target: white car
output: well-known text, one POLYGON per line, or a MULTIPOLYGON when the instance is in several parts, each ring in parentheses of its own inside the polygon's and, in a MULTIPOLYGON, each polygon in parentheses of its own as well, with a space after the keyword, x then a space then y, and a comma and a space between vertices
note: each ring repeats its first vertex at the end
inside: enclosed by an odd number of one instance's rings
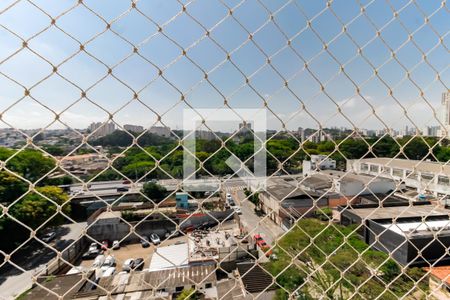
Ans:
POLYGON ((106 277, 111 276, 115 274, 116 268, 114 267, 110 267, 106 268, 103 272, 103 273, 101 277, 106 277))
POLYGON ((109 255, 104 261, 101 267, 102 271, 105 271, 109 268, 114 266, 115 264, 115 260, 114 256, 109 255))
POLYGON ((156 245, 160 244, 161 241, 160 240, 159 236, 154 233, 153 232, 150 236, 150 239, 153 244, 156 245))
POLYGON ((128 259, 123 263, 122 270, 128 272, 130 271, 133 265, 134 261, 134 260, 135 259, 132 258, 128 259))
POLYGON ((99 247, 97 246, 100 246, 96 243, 94 242, 90 244, 88 252, 92 252, 98 249, 99 247))
POLYGON ((93 265, 94 268, 101 267, 105 261, 105 256, 103 255, 98 255, 95 259, 93 265))
POLYGON ((237 206, 233 206, 235 207, 232 207, 235 213, 237 213, 239 215, 243 214, 242 213, 241 208, 237 206))
POLYGON ((120 247, 120 242, 118 240, 114 240, 112 245, 112 249, 115 250, 119 249, 120 247))

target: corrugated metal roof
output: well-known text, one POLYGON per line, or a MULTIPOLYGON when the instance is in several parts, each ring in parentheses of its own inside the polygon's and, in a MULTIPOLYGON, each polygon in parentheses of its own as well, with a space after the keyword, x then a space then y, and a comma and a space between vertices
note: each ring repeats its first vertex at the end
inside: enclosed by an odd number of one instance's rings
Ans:
POLYGON ((183 244, 166 246, 167 247, 159 247, 154 253, 150 262, 149 271, 154 271, 163 270, 169 268, 179 267, 183 266, 187 266, 189 262, 188 257, 189 257, 188 244, 184 242, 183 244))

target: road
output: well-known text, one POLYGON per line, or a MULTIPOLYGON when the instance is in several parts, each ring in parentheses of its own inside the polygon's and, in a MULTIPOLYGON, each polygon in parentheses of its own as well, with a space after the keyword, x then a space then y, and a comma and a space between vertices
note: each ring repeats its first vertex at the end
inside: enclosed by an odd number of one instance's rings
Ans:
MULTIPOLYGON (((32 286, 32 275, 35 275, 44 270, 47 263, 56 256, 55 252, 36 241, 28 242, 20 251, 13 254, 11 261, 15 263, 27 272, 23 272, 10 264, 0 267, 0 300, 6 300, 14 299, 19 295, 24 292, 32 286)), ((87 224, 84 222, 74 224, 62 225, 56 230, 57 236, 49 245, 60 251, 66 248, 66 246, 79 238, 83 230, 87 224)))
POLYGON ((247 200, 243 191, 241 190, 236 190, 232 193, 234 200, 241 206, 242 215, 240 216, 241 222, 247 230, 252 236, 257 233, 261 235, 265 240, 268 244, 272 246, 276 240, 284 231, 276 224, 268 218, 260 217, 255 214, 254 209, 255 208, 254 204, 247 200))

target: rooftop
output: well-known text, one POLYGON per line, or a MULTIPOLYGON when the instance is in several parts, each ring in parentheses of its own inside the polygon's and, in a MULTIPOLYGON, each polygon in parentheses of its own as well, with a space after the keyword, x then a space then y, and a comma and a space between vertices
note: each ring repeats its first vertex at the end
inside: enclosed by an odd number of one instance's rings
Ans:
POLYGON ((176 268, 188 265, 189 261, 189 249, 187 243, 181 243, 183 244, 178 244, 167 246, 157 248, 152 257, 150 262, 149 271, 158 271, 166 269, 176 268))
POLYGON ((450 232, 450 221, 447 217, 447 219, 437 220, 433 220, 410 222, 398 222, 386 224, 382 224, 382 226, 396 233, 404 236, 425 234, 427 235, 432 234, 438 232, 441 234, 450 232))
POLYGON ((430 274, 442 281, 445 281, 446 285, 450 285, 450 266, 438 266, 436 267, 430 267, 432 268, 426 267, 425 269, 426 271, 430 271, 430 274))
POLYGON ((219 252, 220 248, 225 248, 237 246, 237 242, 234 238, 234 232, 231 230, 215 231, 214 233, 213 231, 194 231, 190 236, 188 240, 189 248, 189 261, 199 261, 210 260, 219 258, 219 252))
POLYGON ((450 175, 450 165, 445 165, 442 163, 429 161, 425 161, 402 159, 380 158, 368 158, 360 160, 361 163, 373 163, 395 168, 399 168, 403 169, 414 170, 421 172, 428 173, 439 173, 447 175, 450 175))
POLYGON ((214 283, 216 282, 215 265, 199 265, 197 266, 191 266, 148 272, 139 272, 123 274, 118 274, 109 277, 101 278, 98 284, 105 290, 122 293, 143 290, 171 288, 182 286, 189 286, 202 283, 202 281, 214 283))
POLYGON ((387 219, 406 218, 428 216, 449 216, 450 211, 446 209, 437 207, 433 205, 411 205, 409 206, 401 206, 379 207, 372 207, 356 208, 346 209, 341 212, 349 212, 356 215, 362 219, 370 219, 374 220, 379 219, 387 219))
POLYGON ((317 198, 323 195, 323 193, 319 193, 311 191, 306 191, 303 189, 296 186, 297 182, 293 183, 283 182, 285 183, 279 183, 271 185, 267 187, 265 193, 269 194, 270 196, 274 197, 279 201, 287 199, 298 198, 317 198))
POLYGON ((83 278, 81 274, 57 276, 41 283, 42 287, 38 286, 32 289, 24 299, 30 300, 51 299, 57 299, 54 293, 61 295, 67 293, 64 299, 73 299, 71 298, 95 300, 96 299, 106 299, 106 290, 112 293, 112 299, 167 299, 168 295, 163 293, 153 293, 156 291, 166 288, 174 288, 180 286, 189 286, 204 283, 212 283, 215 287, 217 279, 214 265, 198 265, 150 272, 117 273, 116 275, 101 278, 98 282, 99 288, 94 289, 94 285, 83 278))

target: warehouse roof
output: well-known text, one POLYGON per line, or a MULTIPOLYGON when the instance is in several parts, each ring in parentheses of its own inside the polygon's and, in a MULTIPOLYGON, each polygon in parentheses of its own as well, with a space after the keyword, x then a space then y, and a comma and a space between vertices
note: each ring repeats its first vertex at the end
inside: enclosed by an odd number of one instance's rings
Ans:
POLYGON ((173 245, 162 247, 158 247, 154 253, 150 262, 149 271, 156 271, 171 268, 185 266, 189 263, 189 252, 187 243, 182 243, 184 244, 173 245))
POLYGON ((359 208, 345 209, 342 213, 346 212, 356 215, 362 219, 370 219, 374 220, 379 219, 387 219, 404 218, 411 217, 434 216, 440 216, 449 215, 450 211, 446 209, 437 207, 433 205, 413 205, 411 206, 401 206, 379 207, 371 207, 359 208))

